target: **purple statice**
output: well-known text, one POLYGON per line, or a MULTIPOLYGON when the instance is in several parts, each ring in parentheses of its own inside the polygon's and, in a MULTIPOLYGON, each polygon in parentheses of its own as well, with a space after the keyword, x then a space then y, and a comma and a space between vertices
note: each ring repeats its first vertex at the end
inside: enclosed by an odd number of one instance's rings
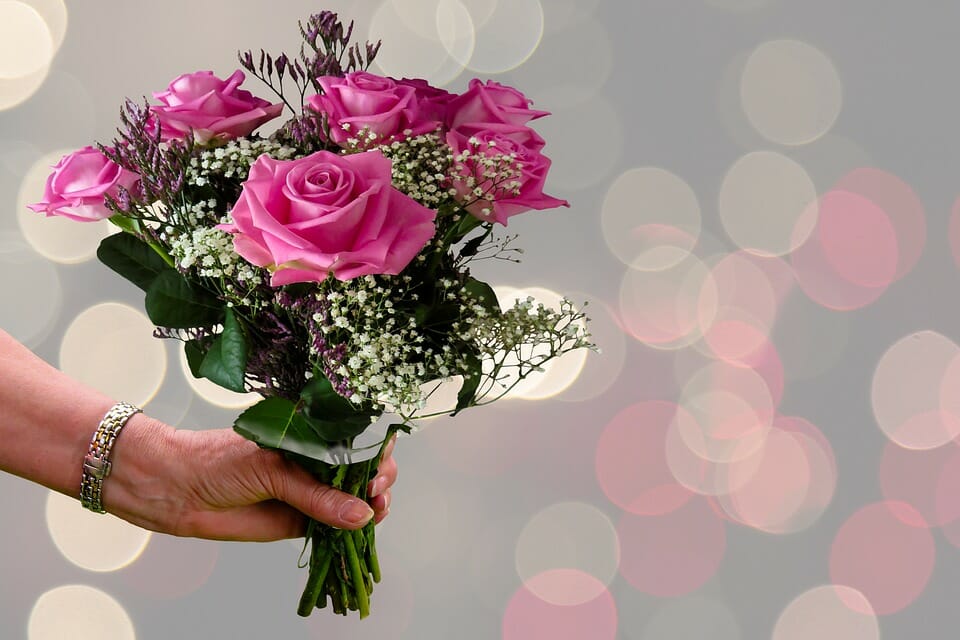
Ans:
POLYGON ((277 396, 296 401, 300 394, 310 369, 308 351, 295 323, 281 318, 279 314, 265 309, 258 317, 258 325, 257 330, 260 338, 251 345, 247 363, 246 374, 261 386, 258 390, 264 397, 277 396))
POLYGON ((353 392, 348 383, 347 379, 338 372, 348 356, 346 344, 330 344, 326 337, 331 325, 328 304, 322 297, 311 295, 297 297, 287 291, 280 290, 276 295, 276 304, 287 312, 305 330, 306 336, 305 344, 309 344, 309 350, 324 375, 339 394, 349 398, 353 392))
POLYGON ((277 95, 294 114, 302 111, 307 90, 311 88, 319 94, 322 90, 318 79, 324 76, 343 76, 354 71, 368 69, 380 49, 380 41, 374 44, 367 42, 363 45, 350 43, 353 33, 354 23, 344 26, 335 12, 323 11, 309 17, 306 22, 299 22, 300 31, 304 41, 298 57, 291 57, 284 53, 274 56, 261 49, 258 57, 250 50, 238 53, 238 60, 243 68, 259 79, 277 95), (289 79, 295 86, 300 96, 300 109, 295 109, 284 92, 284 78, 289 79))
MULTIPOLYGON (((195 149, 194 141, 190 139, 161 142, 160 129, 146 101, 142 105, 128 99, 121 111, 122 128, 118 128, 118 137, 108 146, 99 143, 98 148, 107 158, 124 168, 139 175, 140 179, 131 190, 120 189, 116 198, 106 198, 106 205, 112 210, 130 218, 143 219, 158 223, 174 223, 163 209, 151 206, 156 202, 167 203, 178 202, 185 184, 187 169, 195 149)), ((143 230, 157 240, 155 228, 147 225, 143 230)))

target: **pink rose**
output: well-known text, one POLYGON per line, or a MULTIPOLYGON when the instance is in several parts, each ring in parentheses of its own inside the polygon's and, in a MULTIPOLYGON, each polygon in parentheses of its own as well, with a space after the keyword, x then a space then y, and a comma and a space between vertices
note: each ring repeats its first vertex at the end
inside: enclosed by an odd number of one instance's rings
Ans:
POLYGON ((104 156, 98 149, 88 146, 63 157, 55 166, 46 183, 42 201, 28 206, 34 211, 49 216, 59 215, 81 222, 102 220, 114 214, 105 206, 105 196, 116 197, 120 187, 131 189, 140 176, 121 167, 104 156))
POLYGON ((534 119, 548 115, 548 112, 530 109, 531 101, 516 89, 490 80, 485 84, 476 78, 470 81, 468 91, 453 99, 447 106, 448 111, 446 125, 452 130, 464 124, 506 124, 521 126, 534 119))
POLYGON ((398 84, 413 87, 415 91, 422 116, 429 121, 445 122, 449 103, 458 96, 445 90, 433 86, 423 79, 409 79, 405 78, 397 81, 398 84))
POLYGON ((214 138, 229 139, 248 135, 262 124, 280 115, 283 108, 283 103, 272 104, 254 96, 250 92, 238 88, 245 78, 244 72, 237 70, 226 80, 219 79, 210 71, 201 71, 182 75, 172 81, 166 91, 153 94, 162 104, 150 107, 161 127, 162 140, 179 139, 189 135, 191 130, 198 142, 206 142, 214 138))
POLYGON ((397 136, 406 137, 405 132, 410 131, 410 135, 418 135, 434 130, 440 123, 421 110, 416 88, 391 79, 360 71, 351 73, 344 77, 325 76, 318 79, 324 93, 312 96, 308 103, 310 108, 327 116, 331 140, 341 146, 350 138, 355 138, 361 130, 365 128, 382 140, 397 136))
POLYGON ((470 213, 483 220, 498 222, 506 226, 509 217, 530 210, 540 210, 569 205, 567 201, 543 194, 546 176, 552 162, 540 152, 544 145, 543 139, 529 127, 504 124, 495 124, 485 128, 465 125, 447 134, 447 141, 455 157, 468 150, 470 154, 461 164, 465 168, 454 182, 458 199, 470 213), (496 162, 495 169, 503 168, 507 161, 496 157, 514 154, 519 168, 513 176, 488 177, 471 185, 466 182, 468 178, 482 175, 487 170, 477 158, 494 158, 496 162), (477 188, 493 196, 492 200, 476 195, 477 188))
POLYGON ((297 282, 322 281, 331 273, 340 281, 371 274, 399 274, 433 236, 435 213, 394 188, 391 182, 391 161, 377 150, 344 156, 325 151, 320 151, 306 157, 290 161, 275 160, 262 154, 253 165, 237 202, 231 212, 233 224, 220 227, 234 234, 234 249, 249 262, 273 270, 272 285, 277 286, 297 282))

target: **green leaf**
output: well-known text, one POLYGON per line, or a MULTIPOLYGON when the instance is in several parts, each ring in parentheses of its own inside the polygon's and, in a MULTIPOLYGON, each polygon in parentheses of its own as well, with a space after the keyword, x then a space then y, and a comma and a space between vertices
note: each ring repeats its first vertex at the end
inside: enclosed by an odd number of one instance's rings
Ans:
POLYGON ((335 442, 351 439, 363 432, 371 424, 371 420, 377 413, 370 409, 357 405, 337 393, 328 379, 321 375, 315 375, 301 392, 301 398, 304 404, 304 418, 313 428, 319 437, 328 442, 335 442))
POLYGON ((127 233, 122 232, 107 237, 102 240, 97 251, 97 256, 101 262, 146 292, 159 275, 164 272, 173 270, 148 244, 127 233))
POLYGON ((264 447, 278 449, 297 454, 313 460, 321 460, 328 451, 328 447, 318 437, 314 431, 297 411, 297 405, 286 399, 272 396, 263 400, 243 412, 235 421, 234 430, 244 437, 255 442, 264 447))
POLYGON ((131 234, 138 235, 141 230, 139 220, 119 214, 114 214, 107 219, 113 224, 122 230, 131 234))
POLYGON ((469 368, 467 372, 463 374, 464 380, 457 397, 457 404, 454 411, 450 416, 454 416, 462 410, 471 406, 476 398, 476 393, 482 378, 482 364, 479 356, 475 353, 467 353, 465 357, 466 362, 469 368))
POLYGON ((178 328, 207 327, 218 323, 224 318, 224 309, 221 302, 209 292, 193 285, 178 272, 171 269, 158 274, 147 291, 145 303, 147 313, 151 321, 158 326, 178 328))
POLYGON ((469 295, 475 299, 488 311, 499 314, 501 310, 496 294, 490 285, 474 278, 468 277, 463 288, 469 295))
POLYGON ((248 349, 245 336, 232 308, 227 308, 225 313, 224 328, 223 332, 214 340, 198 368, 199 374, 217 384, 230 390, 241 393, 245 391, 244 383, 248 349))
POLYGON ((184 349, 188 365, 192 374, 195 378, 199 378, 203 377, 200 372, 200 367, 206 354, 207 348, 198 340, 192 340, 184 342, 184 349))

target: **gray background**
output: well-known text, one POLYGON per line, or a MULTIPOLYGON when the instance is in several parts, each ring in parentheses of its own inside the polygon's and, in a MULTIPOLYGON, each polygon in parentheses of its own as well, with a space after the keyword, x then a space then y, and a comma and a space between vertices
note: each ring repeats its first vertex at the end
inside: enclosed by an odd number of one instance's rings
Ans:
MULTIPOLYGON (((960 152, 956 81, 958 8, 950 3, 689 0, 650 2, 542 0, 545 33, 528 61, 493 78, 520 88, 553 116, 537 123, 555 165, 548 192, 571 200, 572 208, 520 216, 509 224, 526 251, 522 265, 484 264, 479 273, 504 286, 544 286, 578 300, 590 297, 598 326, 614 326, 603 302, 616 314, 625 266, 610 252, 601 229, 601 208, 610 185, 627 169, 652 165, 685 179, 699 199, 703 230, 694 252, 701 258, 738 250, 718 218, 718 193, 728 168, 748 151, 773 150, 795 159, 808 171, 821 194, 846 172, 866 165, 883 169, 911 186, 924 205, 927 230, 923 254, 915 268, 871 304, 853 311, 826 310, 794 286, 783 302, 771 335, 784 363, 785 390, 777 412, 811 420, 828 439, 837 460, 837 490, 821 517, 805 531, 775 536, 727 520, 725 552, 716 572, 699 589, 670 599, 643 592, 618 573, 604 579, 617 606, 617 640, 657 638, 769 638, 788 603, 809 589, 831 583, 830 546, 843 524, 862 507, 884 498, 877 471, 887 441, 872 412, 870 390, 877 363, 888 348, 907 334, 927 330, 958 339, 957 273, 947 236, 960 152), (739 104, 739 65, 761 43, 783 39, 802 40, 830 58, 842 85, 842 109, 828 133, 804 145, 779 145, 754 131, 739 104)), ((685 383, 683 362, 696 348, 663 350, 609 329, 597 335, 605 354, 589 358, 590 371, 559 397, 537 402, 508 400, 457 419, 435 423, 397 446, 400 473, 390 516, 379 530, 385 582, 374 591, 372 618, 361 623, 319 612, 307 622, 293 615, 303 573, 295 567, 298 545, 218 543, 153 537, 140 559, 118 571, 97 574, 72 565, 53 545, 44 516, 48 491, 7 475, 0 475, 0 637, 25 638, 32 607, 43 592, 64 584, 89 584, 115 597, 132 619, 138 638, 500 638, 508 605, 523 583, 514 563, 521 532, 536 514, 555 503, 583 502, 616 526, 625 513, 603 494, 594 462, 601 431, 622 408, 646 400, 678 401, 685 383), (194 589, 179 588, 182 572, 201 574, 194 589), (183 593, 162 596, 164 580, 183 593)), ((19 235, 16 198, 29 168, 44 154, 111 138, 120 101, 161 90, 177 74, 203 68, 229 75, 237 48, 296 49, 296 20, 322 7, 298 0, 281 3, 170 0, 162 4, 131 2, 70 3, 67 35, 42 86, 27 102, 0 112, 1 265, 0 316, 12 331, 59 297, 50 327, 27 342, 37 354, 56 365, 62 338, 73 317, 95 302, 119 301, 141 309, 138 293, 95 261, 52 265, 61 290, 24 290, 15 273, 36 273, 36 260, 19 235)), ((933 527, 936 555, 932 577, 908 608, 878 618, 883 638, 950 638, 960 621, 955 604, 959 552, 933 527)), ((235 413, 195 396, 182 377, 173 345, 168 345, 169 370, 154 407, 156 416, 190 429, 228 425, 235 413)), ((608 539, 553 532, 542 537, 541 568, 600 567, 612 551, 608 539)), ((356 21, 362 37, 379 2, 332 5, 356 21)), ((474 72, 467 70, 448 87, 460 91, 474 72)), ((267 97, 252 78, 244 87, 267 97)), ((379 55, 394 56, 388 39, 379 55)))

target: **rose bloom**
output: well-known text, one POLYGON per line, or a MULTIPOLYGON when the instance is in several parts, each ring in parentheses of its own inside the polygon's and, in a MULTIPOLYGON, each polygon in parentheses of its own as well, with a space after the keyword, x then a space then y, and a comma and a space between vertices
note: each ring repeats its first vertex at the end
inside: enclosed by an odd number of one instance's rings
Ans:
POLYGON ((549 112, 530 109, 531 101, 518 90, 494 81, 484 83, 477 79, 472 79, 466 92, 456 97, 447 104, 447 127, 453 131, 465 124, 505 124, 521 126, 534 119, 548 115, 549 112))
POLYGON ((196 141, 203 143, 215 138, 230 139, 248 135, 264 123, 280 115, 283 108, 283 103, 272 104, 254 96, 248 91, 237 88, 245 79, 244 73, 238 70, 225 80, 218 78, 210 71, 201 71, 182 75, 172 81, 166 91, 153 94, 162 104, 151 106, 152 111, 161 128, 161 136, 164 141, 186 137, 192 130, 196 141))
POLYGON ((435 130, 440 123, 427 111, 421 110, 417 87, 358 70, 343 77, 325 76, 317 79, 324 92, 313 96, 307 101, 310 108, 327 116, 332 141, 341 146, 351 138, 356 138, 362 129, 366 128, 380 141, 394 137, 405 137, 405 132, 410 131, 412 136, 435 130))
POLYGON ((234 234, 234 249, 249 262, 273 270, 271 285, 278 286, 297 282, 322 281, 330 274, 341 281, 372 274, 399 274, 433 236, 435 213, 394 188, 391 182, 391 161, 377 150, 343 156, 321 150, 307 157, 289 161, 275 160, 266 155, 260 156, 253 165, 238 200, 231 212, 233 224, 220 227, 234 234))
MULTIPOLYGON (((468 149, 473 156, 488 156, 516 154, 516 160, 520 166, 518 195, 510 191, 495 192, 493 201, 479 197, 461 180, 455 180, 453 185, 457 192, 457 198, 471 214, 485 221, 498 222, 506 226, 509 217, 531 210, 541 210, 570 205, 567 201, 558 199, 543 193, 546 177, 552 161, 540 153, 544 145, 543 139, 529 127, 502 124, 483 128, 464 126, 447 134, 447 142, 456 156, 468 149)), ((476 166, 476 161, 468 159, 462 176, 481 175, 484 170, 476 166)), ((478 182, 477 186, 487 192, 495 189, 490 179, 478 182)))
POLYGON ((63 157, 55 166, 46 182, 42 201, 28 206, 33 211, 51 216, 62 216, 81 222, 98 221, 109 217, 114 214, 105 205, 105 196, 117 197, 120 187, 131 189, 139 179, 139 175, 121 167, 107 158, 96 148, 88 146, 63 157))
POLYGON ((430 85, 426 80, 417 78, 412 79, 404 78, 397 81, 398 84, 413 87, 422 115, 426 120, 441 123, 446 121, 449 103, 458 96, 445 90, 430 85))

